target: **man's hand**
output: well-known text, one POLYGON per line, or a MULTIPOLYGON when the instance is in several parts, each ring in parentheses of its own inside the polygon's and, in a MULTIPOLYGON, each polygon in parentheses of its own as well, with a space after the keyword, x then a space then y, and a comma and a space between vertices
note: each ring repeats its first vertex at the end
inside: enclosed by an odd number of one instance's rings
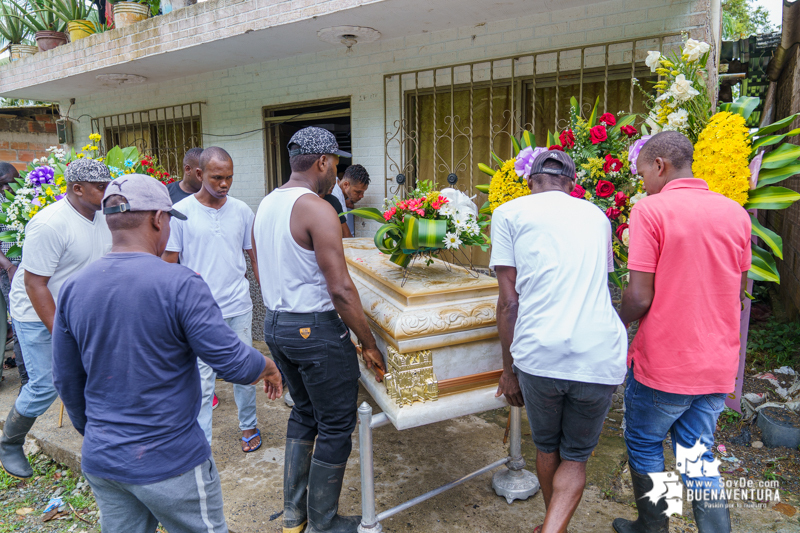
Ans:
POLYGON ((518 407, 524 407, 524 401, 519 384, 517 376, 512 372, 508 371, 504 371, 500 378, 498 388, 495 396, 499 397, 504 395, 507 401, 511 406, 518 407))
MULTIPOLYGON (((362 348, 362 354, 368 369, 378 368, 385 375, 385 370, 382 355, 377 348, 362 348)), ((378 382, 382 381, 382 375, 376 372, 376 376, 375 377, 378 382)))
POLYGON ((254 385, 264 379, 264 391, 267 395, 269 399, 274 400, 282 396, 282 377, 277 367, 274 362, 265 356, 264 356, 266 363, 265 367, 261 374, 253 384, 254 385))

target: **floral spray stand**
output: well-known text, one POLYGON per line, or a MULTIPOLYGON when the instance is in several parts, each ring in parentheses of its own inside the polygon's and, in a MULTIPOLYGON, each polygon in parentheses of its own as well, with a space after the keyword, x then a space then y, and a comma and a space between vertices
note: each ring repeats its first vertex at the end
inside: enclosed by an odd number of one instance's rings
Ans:
POLYGON ((535 475, 526 470, 521 451, 521 409, 512 407, 510 419, 510 452, 509 456, 393 508, 376 513, 372 431, 391 422, 399 431, 507 406, 505 399, 494 397, 502 367, 502 358, 496 323, 497 281, 491 277, 470 272, 437 259, 426 267, 422 262, 407 271, 391 261, 389 256, 376 249, 372 239, 345 239, 344 244, 346 258, 351 276, 358 289, 368 321, 384 358, 386 371, 382 382, 377 382, 372 371, 360 359, 361 383, 383 411, 375 415, 366 401, 359 408, 359 438, 362 497, 362 521, 359 532, 381 532, 381 521, 480 475, 503 466, 493 477, 493 489, 510 503, 515 499, 527 499, 539 490, 539 482, 535 475))

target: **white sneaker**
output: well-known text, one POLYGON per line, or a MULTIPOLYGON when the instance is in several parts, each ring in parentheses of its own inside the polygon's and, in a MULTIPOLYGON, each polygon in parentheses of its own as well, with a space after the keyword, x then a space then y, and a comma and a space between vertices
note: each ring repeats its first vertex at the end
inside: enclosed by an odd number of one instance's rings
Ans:
POLYGON ((293 407, 294 403, 289 391, 288 392, 288 388, 285 392, 284 397, 284 401, 287 406, 292 407, 293 407))

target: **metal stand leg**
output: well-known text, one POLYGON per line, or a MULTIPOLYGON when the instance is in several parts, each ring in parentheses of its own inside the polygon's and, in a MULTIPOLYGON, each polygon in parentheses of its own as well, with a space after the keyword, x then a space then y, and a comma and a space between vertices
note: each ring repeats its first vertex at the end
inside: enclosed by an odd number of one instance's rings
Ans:
POLYGON ((358 528, 358 533, 380 533, 382 528, 376 516, 374 481, 373 442, 372 437, 372 407, 364 401, 358 409, 359 427, 359 443, 362 499, 362 520, 358 528))
MULTIPOLYGON (((509 505, 516 499, 524 500, 538 492, 540 485, 537 477, 532 472, 523 469, 526 464, 521 451, 521 408, 511 406, 511 413, 509 461, 506 465, 508 469, 499 471, 493 476, 492 486, 498 496, 505 497, 509 505)), ((362 457, 362 484, 363 480, 363 455, 362 457)), ((370 456, 370 468, 371 466, 371 454, 370 456)))

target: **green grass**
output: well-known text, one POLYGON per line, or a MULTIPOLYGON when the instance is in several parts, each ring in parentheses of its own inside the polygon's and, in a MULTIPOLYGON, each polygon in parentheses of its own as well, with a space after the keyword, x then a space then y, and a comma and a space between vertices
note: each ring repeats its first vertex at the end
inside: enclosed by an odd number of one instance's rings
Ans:
POLYGON ((767 323, 759 327, 750 329, 747 344, 748 366, 763 370, 772 370, 784 366, 796 367, 800 362, 800 323, 795 322, 781 323, 771 318, 767 323))

